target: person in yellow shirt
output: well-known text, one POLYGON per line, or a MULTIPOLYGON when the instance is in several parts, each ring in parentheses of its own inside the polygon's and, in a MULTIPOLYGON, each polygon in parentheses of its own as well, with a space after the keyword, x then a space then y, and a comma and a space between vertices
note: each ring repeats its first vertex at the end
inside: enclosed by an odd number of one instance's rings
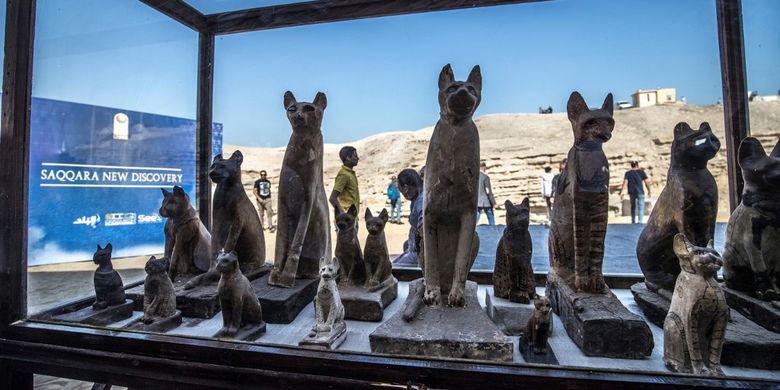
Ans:
MULTIPOLYGON (((344 212, 354 205, 359 212, 360 208, 360 198, 357 178, 353 168, 358 164, 359 158, 356 149, 351 146, 345 146, 339 151, 339 156, 343 164, 336 177, 334 187, 330 196, 329 200, 334 209, 336 216, 344 212)), ((359 220, 355 218, 356 228, 359 220)))

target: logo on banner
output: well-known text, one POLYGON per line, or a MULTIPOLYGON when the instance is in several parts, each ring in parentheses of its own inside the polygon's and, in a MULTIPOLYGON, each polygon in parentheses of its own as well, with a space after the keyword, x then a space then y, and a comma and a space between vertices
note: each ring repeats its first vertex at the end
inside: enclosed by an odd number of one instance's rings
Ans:
POLYGON ((105 226, 115 226, 136 225, 136 213, 109 213, 105 215, 105 226))
POLYGON ((80 217, 73 221, 73 225, 85 225, 90 227, 94 229, 101 221, 100 216, 96 214, 97 215, 88 216, 84 216, 80 217))

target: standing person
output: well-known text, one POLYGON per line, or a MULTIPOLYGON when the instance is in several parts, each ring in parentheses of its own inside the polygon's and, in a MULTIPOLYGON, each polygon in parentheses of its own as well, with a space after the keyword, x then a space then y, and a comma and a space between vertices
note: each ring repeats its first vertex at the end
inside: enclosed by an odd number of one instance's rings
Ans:
POLYGON ((485 212, 487 216, 489 225, 494 226, 495 224, 493 209, 496 203, 494 197, 489 176, 485 173, 486 169, 486 163, 482 162, 480 165, 480 173, 478 187, 478 194, 477 223, 478 223, 482 212, 485 212))
POLYGON ((269 230, 271 232, 275 232, 275 226, 273 222, 273 217, 274 213, 272 205, 271 194, 271 184, 267 177, 267 172, 264 170, 260 170, 260 178, 254 182, 253 195, 254 193, 259 209, 259 213, 261 224, 264 230, 266 229, 265 216, 267 214, 269 230))
POLYGON ((392 176, 391 181, 388 186, 387 191, 387 195, 391 205, 390 217, 389 221, 390 223, 401 224, 401 202, 399 190, 397 185, 397 181, 396 176, 392 176))
MULTIPOLYGON (((349 210, 350 206, 355 206, 356 210, 360 210, 360 198, 357 178, 353 168, 358 164, 359 158, 356 149, 351 146, 345 146, 339 151, 339 156, 343 164, 336 177, 334 187, 330 196, 329 201, 334 208, 336 216, 349 210)), ((356 228, 358 228, 358 219, 356 216, 355 221, 356 228)))
POLYGON ((553 177, 552 184, 552 194, 553 199, 552 200, 554 204, 554 199, 557 193, 558 184, 560 180, 560 177, 562 173, 566 168, 567 162, 567 158, 565 158, 560 162, 559 167, 559 173, 558 173, 553 177))
POLYGON ((541 186, 541 193, 546 202, 547 210, 547 218, 548 224, 551 219, 552 204, 553 190, 553 181, 555 177, 551 172, 552 168, 547 165, 544 169, 545 173, 540 176, 541 186))
POLYGON ((409 220, 410 228, 408 236, 408 240, 404 243, 404 254, 393 261, 394 265, 405 266, 422 266, 419 262, 420 251, 422 242, 417 242, 417 237, 422 237, 422 227, 424 202, 423 189, 423 180, 419 174, 413 169, 404 169, 399 173, 397 182, 399 191, 405 199, 410 201, 410 209, 409 220))
POLYGON ((638 223, 643 223, 645 187, 647 190, 647 195, 651 196, 649 185, 647 183, 647 177, 644 171, 640 169, 638 161, 631 161, 631 170, 626 171, 620 194, 621 198, 624 194, 627 186, 631 204, 631 224, 636 223, 635 216, 638 216, 638 223))

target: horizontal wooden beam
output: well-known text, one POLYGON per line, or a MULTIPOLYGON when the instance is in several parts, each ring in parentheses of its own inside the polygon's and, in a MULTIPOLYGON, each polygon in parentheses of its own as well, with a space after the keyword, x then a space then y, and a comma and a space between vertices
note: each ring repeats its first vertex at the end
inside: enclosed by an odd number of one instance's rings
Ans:
POLYGON ((198 32, 207 32, 207 19, 202 13, 182 0, 139 0, 175 20, 198 32))
POLYGON ((279 28, 367 18, 428 12, 511 4, 536 2, 548 0, 417 0, 413 1, 405 0, 324 0, 289 4, 207 15, 209 28, 216 34, 226 34, 279 28))
POLYGON ((585 388, 615 389, 686 388, 697 386, 712 388, 772 388, 778 382, 758 379, 709 378, 678 374, 555 366, 524 365, 478 361, 464 361, 419 357, 400 357, 340 351, 332 352, 288 347, 181 337, 49 324, 24 323, 14 326, 10 335, 14 340, 0 339, 0 362, 21 370, 127 386, 138 386, 180 383, 195 388, 202 386, 232 388, 404 388, 477 388, 486 384, 493 390, 518 388, 519 383, 528 388, 547 387, 553 382, 557 387, 570 389, 585 388))

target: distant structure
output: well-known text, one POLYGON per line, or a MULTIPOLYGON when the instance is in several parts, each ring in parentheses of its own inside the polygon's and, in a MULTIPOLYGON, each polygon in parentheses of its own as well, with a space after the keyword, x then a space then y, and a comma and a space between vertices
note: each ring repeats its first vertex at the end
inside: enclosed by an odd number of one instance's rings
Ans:
POLYGON ((632 95, 633 107, 645 107, 660 104, 676 103, 676 88, 659 88, 652 90, 638 90, 632 95))

